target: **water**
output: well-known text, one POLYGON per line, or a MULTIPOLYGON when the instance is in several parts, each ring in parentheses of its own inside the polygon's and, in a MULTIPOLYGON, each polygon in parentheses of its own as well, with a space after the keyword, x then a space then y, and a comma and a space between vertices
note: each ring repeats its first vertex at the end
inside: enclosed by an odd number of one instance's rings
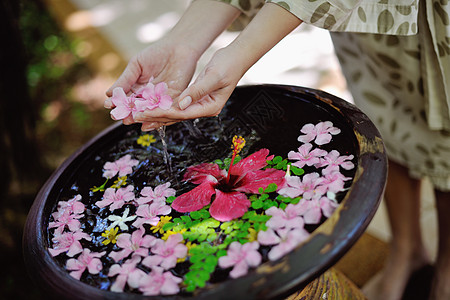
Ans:
POLYGON ((167 145, 165 138, 166 132, 165 133, 166 126, 164 125, 157 129, 159 136, 160 136, 163 148, 162 150, 163 152, 164 161, 170 174, 172 175, 173 171, 172 172, 171 160, 168 152, 167 145))

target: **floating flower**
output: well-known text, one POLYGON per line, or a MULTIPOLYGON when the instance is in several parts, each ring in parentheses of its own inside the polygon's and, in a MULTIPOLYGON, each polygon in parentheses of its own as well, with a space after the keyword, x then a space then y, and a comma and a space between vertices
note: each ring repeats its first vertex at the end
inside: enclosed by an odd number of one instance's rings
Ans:
MULTIPOLYGON (((258 189, 267 187, 270 183, 274 183, 280 186, 284 183, 284 171, 269 168, 264 170, 259 170, 267 165, 266 161, 271 159, 268 149, 262 149, 241 160, 235 165, 232 164, 238 151, 234 149, 228 173, 224 170, 221 170, 217 164, 211 163, 204 163, 193 167, 189 167, 184 176, 184 180, 193 182, 195 184, 201 184, 192 190, 177 197, 171 207, 180 212, 189 212, 199 210, 210 203, 214 194, 215 198, 211 205, 209 211, 212 217, 219 221, 228 221, 242 216, 248 209, 251 204, 244 193, 259 193, 258 189)), ((243 143, 240 139, 234 139, 234 148, 239 150, 243 143)))
POLYGON ((91 274, 98 274, 102 269, 102 264, 99 258, 103 256, 106 252, 104 251, 99 253, 95 252, 91 252, 91 250, 86 247, 77 259, 72 258, 68 260, 66 264, 66 269, 70 271, 70 275, 74 278, 79 280, 86 269, 91 274))
POLYGON ((313 146, 309 143, 305 143, 298 148, 298 152, 290 151, 288 154, 288 159, 293 160, 299 160, 291 165, 293 165, 297 167, 302 168, 306 165, 308 166, 312 166, 320 163, 320 158, 326 155, 328 151, 322 150, 317 148, 311 151, 311 150, 313 146))
POLYGON ((122 208, 126 203, 135 200, 134 190, 133 186, 129 185, 129 186, 115 190, 116 189, 110 188, 106 189, 105 194, 104 192, 103 200, 95 202, 95 203, 99 208, 103 208, 109 206, 110 211, 122 208))
POLYGON ((159 215, 167 215, 172 211, 170 206, 160 202, 156 202, 149 205, 148 204, 140 205, 137 209, 136 214, 138 217, 136 221, 132 225, 136 227, 140 227, 144 224, 149 224, 153 226, 158 225, 160 219, 159 215))
POLYGON ((111 185, 111 188, 118 189, 127 184, 127 178, 128 180, 127 176, 120 176, 122 177, 118 177, 117 180, 114 181, 113 185, 111 185))
POLYGON ((279 190, 279 194, 285 196, 293 198, 301 196, 305 199, 309 200, 315 198, 319 198, 326 193, 327 187, 322 184, 324 180, 318 173, 314 172, 313 173, 305 174, 301 180, 299 176, 286 176, 286 185, 279 190))
POLYGON ((174 188, 170 188, 171 183, 170 182, 166 182, 166 183, 157 186, 154 190, 150 187, 144 187, 141 192, 141 197, 135 201, 139 204, 144 204, 152 202, 165 202, 167 197, 174 196, 176 192, 174 188))
POLYGON ((275 230, 277 229, 284 228, 292 229, 300 227, 303 228, 303 220, 301 216, 302 209, 299 205, 289 204, 284 210, 276 207, 271 207, 265 211, 266 215, 270 215, 272 217, 266 222, 266 226, 275 230))
POLYGON ((153 233, 155 233, 159 232, 161 234, 165 233, 163 228, 165 224, 169 223, 172 218, 173 217, 167 216, 162 216, 160 219, 160 220, 156 226, 153 226, 149 229, 151 229, 153 233))
POLYGON ((137 165, 140 161, 132 159, 130 155, 129 156, 128 154, 113 162, 106 162, 103 167, 104 170, 103 177, 110 179, 111 178, 118 174, 119 176, 120 177, 125 176, 132 173, 132 168, 137 165))
POLYGON ((178 284, 184 281, 180 278, 175 276, 170 272, 166 272, 161 268, 157 267, 153 267, 151 272, 140 279, 139 285, 139 289, 143 294, 149 296, 160 295, 172 295, 178 293, 180 289, 178 284))
POLYGON ((64 230, 67 227, 70 231, 74 232, 80 230, 81 226, 81 224, 79 220, 77 220, 83 216, 82 214, 74 214, 69 211, 69 210, 65 210, 61 213, 57 212, 51 215, 55 218, 55 221, 51 222, 49 222, 48 228, 56 228, 55 233, 56 234, 61 234, 64 230))
POLYGON ((136 255, 143 257, 148 256, 148 249, 155 243, 156 237, 149 235, 145 235, 145 229, 142 227, 135 231, 131 234, 125 233, 120 234, 117 239, 116 245, 123 250, 120 251, 112 252, 108 255, 112 258, 117 262, 131 254, 136 255))
POLYGON ((331 150, 327 155, 322 158, 320 163, 317 167, 324 167, 326 168, 322 170, 323 175, 334 171, 339 171, 339 167, 341 167, 346 170, 350 170, 354 168, 354 164, 350 161, 355 157, 352 155, 345 156, 345 155, 341 156, 339 152, 335 150, 331 150))
POLYGON ((128 225, 124 224, 127 222, 132 221, 137 217, 136 215, 132 216, 128 216, 129 210, 128 206, 124 211, 123 215, 122 216, 110 215, 107 219, 114 222, 106 229, 110 229, 116 227, 114 226, 119 226, 120 229, 126 231, 124 230, 128 230, 128 225))
POLYGON ((325 217, 329 218, 338 206, 339 205, 335 199, 329 196, 330 194, 330 192, 328 192, 326 197, 322 197, 319 201, 320 207, 322 212, 325 217))
POLYGON ((47 248, 52 256, 56 256, 62 253, 66 252, 67 256, 72 257, 77 254, 81 253, 83 249, 81 244, 79 241, 82 239, 89 241, 93 240, 88 234, 81 231, 73 232, 67 232, 59 234, 55 234, 55 236, 52 240, 53 244, 53 248, 47 248))
POLYGON ((138 256, 133 256, 131 259, 125 262, 121 265, 117 264, 112 265, 109 270, 108 277, 112 277, 117 275, 115 280, 110 289, 111 291, 116 292, 123 292, 126 283, 129 287, 134 289, 138 288, 141 278, 147 274, 144 271, 136 267, 139 262, 142 259, 138 256))
POLYGON ((280 229, 275 231, 269 227, 266 231, 260 231, 258 234, 258 242, 262 245, 269 245, 273 246, 268 254, 268 259, 274 261, 280 258, 294 249, 310 235, 305 229, 300 229, 298 228, 294 230, 286 229, 280 229))
POLYGON ((344 190, 345 181, 353 179, 350 177, 346 177, 341 173, 338 171, 333 171, 326 173, 323 177, 323 181, 321 184, 327 187, 327 191, 329 191, 333 193, 336 193, 344 190))
POLYGON ((101 242, 105 245, 107 245, 110 243, 115 244, 117 241, 118 229, 120 228, 116 227, 114 228, 109 229, 111 230, 106 229, 104 233, 101 234, 101 236, 107 238, 101 242))
POLYGON ((233 267, 230 273, 230 278, 237 278, 247 274, 249 267, 256 267, 260 264, 262 260, 262 256, 258 251, 259 247, 259 243, 257 241, 248 243, 242 245, 241 243, 235 241, 230 244, 227 251, 227 255, 219 258, 218 263, 220 267, 225 268, 233 267))
POLYGON ((71 199, 67 201, 59 201, 58 204, 58 211, 67 211, 74 214, 79 214, 83 213, 85 209, 85 205, 81 202, 82 197, 78 194, 71 199))
POLYGON ((155 266, 159 266, 166 270, 175 267, 179 258, 184 258, 187 254, 187 247, 183 243, 183 236, 180 234, 173 234, 168 237, 166 241, 160 239, 156 240, 154 244, 151 249, 151 251, 154 255, 149 256, 145 257, 142 263, 145 267, 154 268, 155 266))
POLYGON ((303 126, 301 132, 305 135, 300 135, 297 140, 304 143, 308 143, 314 141, 318 145, 322 145, 326 144, 330 142, 332 137, 331 135, 338 135, 341 131, 338 127, 333 127, 333 123, 329 121, 319 122, 318 124, 314 125, 310 123, 303 126))
POLYGON ((141 145, 145 147, 147 147, 152 143, 156 142, 154 135, 148 134, 143 134, 145 135, 141 135, 137 140, 137 144, 141 145))

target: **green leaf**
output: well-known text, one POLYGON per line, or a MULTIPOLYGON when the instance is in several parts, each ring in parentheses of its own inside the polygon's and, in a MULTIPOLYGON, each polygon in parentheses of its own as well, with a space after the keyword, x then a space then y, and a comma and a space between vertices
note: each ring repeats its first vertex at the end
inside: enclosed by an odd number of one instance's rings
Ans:
POLYGON ((282 160, 283 162, 283 158, 280 156, 276 156, 275 158, 274 156, 273 163, 276 164, 277 164, 281 162, 282 160))
POLYGON ((300 176, 304 174, 304 170, 301 168, 299 168, 295 166, 291 165, 290 167, 290 171, 295 175, 300 176))
POLYGON ((273 183, 270 183, 266 188, 264 191, 266 192, 264 193, 271 193, 276 191, 278 187, 277 184, 273 183))
POLYGON ((173 201, 177 198, 174 196, 170 196, 166 199, 166 203, 170 204, 174 202, 173 201))

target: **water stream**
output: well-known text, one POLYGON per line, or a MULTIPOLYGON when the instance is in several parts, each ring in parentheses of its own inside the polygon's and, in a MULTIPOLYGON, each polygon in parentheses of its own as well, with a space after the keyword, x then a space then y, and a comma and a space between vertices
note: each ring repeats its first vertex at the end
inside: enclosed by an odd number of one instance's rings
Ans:
POLYGON ((162 125, 164 126, 159 127, 157 130, 162 142, 163 149, 162 149, 164 160, 170 174, 172 175, 173 172, 172 171, 171 161, 167 148, 167 144, 165 139, 166 131, 165 133, 166 126, 162 125))

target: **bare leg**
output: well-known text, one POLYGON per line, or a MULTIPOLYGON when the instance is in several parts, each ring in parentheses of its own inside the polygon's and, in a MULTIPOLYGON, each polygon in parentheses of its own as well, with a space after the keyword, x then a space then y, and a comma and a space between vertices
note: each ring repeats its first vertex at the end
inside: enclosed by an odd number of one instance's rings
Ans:
POLYGON ((439 191, 435 191, 436 195, 436 204, 438 216, 439 240, 438 255, 435 268, 435 275, 433 282, 430 299, 436 300, 445 299, 450 299, 450 192, 445 193, 439 191))
POLYGON ((392 239, 390 243, 390 253, 379 281, 377 284, 375 293, 368 291, 371 300, 383 299, 384 300, 396 300, 401 299, 404 290, 411 273, 430 262, 426 249, 423 244, 420 227, 420 180, 412 179, 408 174, 408 170, 404 167, 396 163, 389 161, 389 169, 388 180, 385 193, 385 198, 392 234, 392 239))

